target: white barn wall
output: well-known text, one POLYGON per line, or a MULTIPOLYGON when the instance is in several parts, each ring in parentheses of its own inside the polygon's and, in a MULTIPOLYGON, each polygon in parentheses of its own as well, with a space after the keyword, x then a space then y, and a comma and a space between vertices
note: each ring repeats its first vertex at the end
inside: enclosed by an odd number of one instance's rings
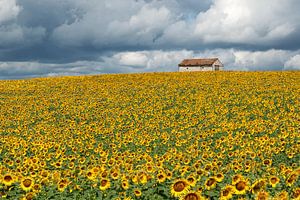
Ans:
POLYGON ((224 69, 224 65, 218 60, 214 62, 213 65, 209 66, 179 66, 179 72, 185 72, 202 71, 215 71, 217 64, 219 67, 219 71, 223 71, 224 69))
POLYGON ((179 71, 183 71, 181 72, 188 71, 212 71, 214 70, 211 66, 199 67, 194 66, 190 67, 179 67, 179 71))
POLYGON ((224 65, 218 60, 216 61, 215 61, 213 65, 211 66, 213 66, 213 70, 215 70, 215 66, 217 65, 221 66, 219 67, 219 71, 223 71, 224 69, 224 65))

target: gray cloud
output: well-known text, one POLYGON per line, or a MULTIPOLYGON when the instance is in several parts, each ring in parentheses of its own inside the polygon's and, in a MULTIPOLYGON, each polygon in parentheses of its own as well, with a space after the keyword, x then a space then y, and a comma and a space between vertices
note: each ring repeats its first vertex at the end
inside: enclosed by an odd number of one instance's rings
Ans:
POLYGON ((244 71, 265 70, 299 70, 300 62, 300 51, 277 50, 273 49, 266 51, 248 51, 232 49, 213 49, 215 50, 197 51, 188 50, 168 51, 155 50, 145 51, 130 51, 120 52, 110 55, 100 57, 97 61, 79 61, 61 64, 55 64, 35 62, 0 62, 0 79, 13 79, 29 77, 72 75, 93 74, 122 73, 153 72, 157 72, 178 71, 178 65, 184 58, 205 57, 219 57, 224 64, 226 70, 240 70, 244 71))
POLYGON ((1 0, 0 3, 0 25, 3 24, 8 21, 14 20, 18 15, 21 9, 20 6, 17 5, 15 0, 1 0))
POLYGON ((197 17, 197 24, 195 30, 196 35, 203 40, 204 43, 216 43, 220 42, 229 43, 252 44, 261 45, 270 45, 276 41, 284 40, 293 34, 299 31, 300 21, 300 15, 296 13, 300 8, 300 4, 293 0, 288 0, 284 1, 278 0, 251 1, 245 0, 233 1, 223 0, 215 0, 214 4, 208 11, 199 13, 197 17))
POLYGON ((45 76, 58 74, 77 74, 158 71, 173 71, 177 69, 178 61, 186 57, 219 56, 230 69, 241 70, 265 70, 298 69, 299 64, 300 30, 300 16, 298 12, 300 5, 297 0, 267 0, 263 1, 257 0, 250 1, 246 0, 187 0, 91 0, 87 1, 81 0, 0 0, 0 74, 1 78, 12 77, 45 76))
POLYGON ((296 54, 298 55, 295 55, 292 57, 286 62, 285 61, 284 68, 284 69, 289 70, 300 70, 300 53, 296 54))

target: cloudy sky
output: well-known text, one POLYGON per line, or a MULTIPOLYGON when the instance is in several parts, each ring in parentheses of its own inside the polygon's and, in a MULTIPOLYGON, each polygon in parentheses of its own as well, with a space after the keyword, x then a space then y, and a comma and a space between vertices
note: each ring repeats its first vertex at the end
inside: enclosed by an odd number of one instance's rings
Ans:
POLYGON ((0 0, 0 79, 10 79, 45 76, 91 74, 166 71, 176 71, 178 63, 184 58, 211 57, 219 57, 227 70, 300 70, 300 0, 152 0, 0 0))

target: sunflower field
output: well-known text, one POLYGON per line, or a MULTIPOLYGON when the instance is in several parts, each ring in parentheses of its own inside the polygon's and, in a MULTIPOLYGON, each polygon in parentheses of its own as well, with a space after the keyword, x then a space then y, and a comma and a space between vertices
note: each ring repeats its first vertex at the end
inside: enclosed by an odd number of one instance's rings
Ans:
POLYGON ((300 71, 287 72, 189 72, 130 74, 44 78, 0 81, 0 199, 79 199, 128 199, 158 200, 167 199, 179 200, 226 199, 300 199, 300 71))

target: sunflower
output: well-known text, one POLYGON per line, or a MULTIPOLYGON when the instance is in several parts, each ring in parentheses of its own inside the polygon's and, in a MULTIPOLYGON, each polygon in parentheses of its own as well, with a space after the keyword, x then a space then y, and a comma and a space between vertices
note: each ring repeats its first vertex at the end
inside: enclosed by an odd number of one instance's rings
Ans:
POLYGON ((184 179, 177 179, 179 180, 175 180, 173 184, 172 184, 170 188, 171 194, 172 196, 177 197, 178 197, 187 191, 189 187, 188 181, 184 179))
POLYGON ((89 170, 88 172, 87 170, 86 176, 89 180, 94 181, 96 180, 97 176, 97 175, 93 170, 89 170))
POLYGON ((116 170, 112 170, 110 173, 111 177, 113 180, 117 180, 119 177, 119 172, 116 170))
POLYGON ((26 194, 22 200, 24 199, 25 200, 33 200, 35 197, 35 193, 31 192, 30 192, 26 194))
POLYGON ((58 182, 60 179, 61 175, 59 171, 54 171, 52 175, 52 179, 56 182, 58 182))
POLYGON ((286 181, 286 185, 288 186, 292 186, 297 180, 298 179, 298 175, 295 173, 291 173, 291 174, 286 181))
POLYGON ((108 176, 108 172, 104 170, 100 175, 101 178, 107 178, 108 176))
POLYGON ((14 182, 15 181, 13 175, 9 174, 7 174, 3 176, 1 181, 2 181, 3 184, 7 186, 11 186, 14 182))
POLYGON ((30 174, 30 176, 34 178, 37 177, 38 173, 34 171, 32 171, 28 174, 30 174))
POLYGON ((100 182, 100 187, 99 185, 100 190, 105 190, 109 188, 110 187, 110 183, 109 179, 104 178, 104 180, 103 178, 100 182))
POLYGON ((68 164, 68 168, 73 169, 74 169, 75 165, 75 163, 73 162, 69 162, 68 164))
POLYGON ((196 190, 198 193, 202 193, 203 191, 203 187, 202 186, 198 186, 196 189, 196 190))
POLYGON ((63 179, 59 180, 59 181, 57 185, 59 191, 62 192, 63 192, 68 185, 68 180, 66 179, 63 179))
POLYGON ((233 176, 232 179, 232 185, 234 185, 241 180, 244 179, 242 175, 241 174, 237 174, 233 176))
POLYGON ((269 198, 269 193, 265 191, 262 191, 258 192, 258 193, 256 197, 256 200, 268 200, 269 198))
POLYGON ((193 164, 193 168, 196 170, 200 169, 201 165, 200 164, 196 162, 196 163, 193 164))
POLYGON ((34 186, 32 187, 34 192, 38 193, 41 189, 41 185, 36 183, 37 184, 32 185, 34 186))
POLYGON ((199 194, 201 193, 195 192, 188 192, 184 193, 182 196, 181 194, 180 200, 204 200, 204 198, 199 194))
POLYGON ((233 186, 229 185, 227 186, 223 189, 221 190, 220 199, 223 200, 227 200, 232 198, 232 193, 233 195, 234 190, 233 186))
POLYGON ((166 179, 166 174, 162 172, 161 172, 157 174, 157 180, 159 183, 163 183, 166 179))
POLYGON ((282 191, 276 195, 274 199, 275 200, 289 200, 289 196, 288 192, 284 191, 282 191))
POLYGON ((252 193, 256 194, 257 193, 265 188, 266 184, 266 181, 264 179, 260 179, 258 180, 252 184, 251 189, 252 193))
POLYGON ((139 180, 142 184, 146 184, 148 180, 148 178, 147 174, 143 173, 142 172, 139 176, 139 180))
POLYGON ((205 183, 205 187, 207 190, 211 190, 212 189, 216 186, 217 182, 215 177, 211 177, 207 179, 205 183))
POLYGON ((212 169, 212 165, 210 164, 206 164, 204 168, 205 171, 208 172, 212 169))
POLYGON ((224 178, 224 177, 223 173, 218 173, 215 177, 217 182, 222 182, 224 178))
POLYGON ((162 162, 158 162, 156 165, 157 168, 163 168, 163 163, 162 162))
POLYGON ((63 192, 67 186, 67 184, 63 183, 58 183, 57 187, 60 192, 63 192))
POLYGON ((269 178, 269 182, 270 184, 273 188, 277 186, 276 185, 280 182, 280 179, 276 176, 272 176, 269 178))
POLYGON ((44 186, 46 185, 50 182, 49 179, 50 178, 43 178, 40 180, 40 184, 44 186))
POLYGON ((272 164, 272 160, 270 159, 265 159, 263 162, 264 165, 267 166, 271 166, 272 164))
POLYGON ((78 161, 80 164, 84 164, 86 160, 86 158, 84 157, 80 157, 78 161))
POLYGON ((243 180, 239 180, 234 186, 234 193, 237 194, 245 194, 248 189, 248 183, 247 181, 242 179, 243 180))
POLYGON ((58 161, 54 163, 53 162, 53 166, 58 169, 61 169, 62 167, 62 161, 58 161))
POLYGON ((45 170, 41 170, 39 174, 40 176, 40 177, 44 178, 48 178, 50 174, 49 173, 49 172, 45 170))
POLYGON ((251 166, 246 166, 244 171, 246 172, 250 172, 251 170, 251 166))
POLYGON ((296 200, 300 200, 300 187, 294 189, 292 194, 291 197, 296 200))
POLYGON ((139 179, 137 174, 133 175, 132 175, 131 179, 134 184, 138 184, 139 179))
POLYGON ((300 176, 300 167, 295 170, 295 171, 298 176, 300 176))
POLYGON ((171 180, 173 175, 173 172, 168 170, 166 173, 166 178, 169 180, 171 180))
POLYGON ((0 191, 0 199, 6 199, 7 195, 4 191, 0 191))
POLYGON ((20 185, 23 190, 26 191, 30 191, 32 188, 34 184, 34 180, 30 177, 24 177, 21 181, 20 185))
POLYGON ((200 169, 196 171, 196 173, 198 176, 202 176, 205 172, 204 170, 200 169))
POLYGON ((189 175, 186 180, 187 180, 188 184, 191 186, 195 186, 197 182, 196 178, 192 175, 189 175))
POLYGON ((153 164, 147 164, 146 167, 146 171, 150 173, 152 173, 154 170, 153 166, 151 165, 153 164))
POLYGON ((134 188, 134 194, 136 197, 140 197, 142 194, 141 190, 136 188, 135 190, 134 188))
POLYGON ((130 189, 129 188, 129 183, 127 179, 124 180, 123 179, 121 185, 124 190, 130 189))

